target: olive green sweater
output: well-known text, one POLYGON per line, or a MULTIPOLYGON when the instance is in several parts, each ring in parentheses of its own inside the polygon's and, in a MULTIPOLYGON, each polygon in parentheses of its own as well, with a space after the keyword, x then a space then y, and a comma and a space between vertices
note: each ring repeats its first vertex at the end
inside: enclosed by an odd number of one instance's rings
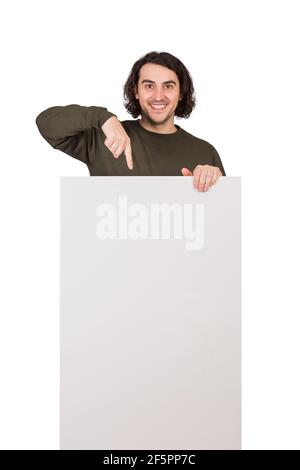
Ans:
POLYGON ((114 115, 105 108, 93 106, 88 107, 72 104, 73 105, 51 107, 40 113, 35 120, 41 134, 51 146, 81 161, 87 165, 91 176, 182 176, 181 168, 186 167, 192 171, 199 164, 206 164, 219 167, 225 177, 225 172, 220 158, 215 148, 207 142, 190 134, 176 124, 177 131, 169 134, 162 134, 146 130, 141 125, 139 120, 126 120, 121 122, 130 139, 133 159, 133 170, 128 169, 124 152, 117 160, 104 144, 105 136, 101 128, 105 121, 114 115))

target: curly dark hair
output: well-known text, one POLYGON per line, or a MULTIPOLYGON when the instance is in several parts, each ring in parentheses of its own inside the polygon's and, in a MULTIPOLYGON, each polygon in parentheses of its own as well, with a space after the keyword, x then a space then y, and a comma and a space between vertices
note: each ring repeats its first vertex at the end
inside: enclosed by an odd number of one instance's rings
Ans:
POLYGON ((136 119, 141 113, 141 108, 139 102, 135 96, 135 88, 138 84, 140 68, 145 64, 150 63, 164 66, 175 72, 179 80, 180 87, 181 99, 178 103, 175 112, 175 116, 179 118, 188 118, 190 115, 196 104, 195 94, 191 75, 183 63, 177 58, 171 54, 166 52, 159 52, 153 51, 148 53, 135 62, 124 86, 124 91, 123 95, 124 99, 124 105, 128 112, 136 119))

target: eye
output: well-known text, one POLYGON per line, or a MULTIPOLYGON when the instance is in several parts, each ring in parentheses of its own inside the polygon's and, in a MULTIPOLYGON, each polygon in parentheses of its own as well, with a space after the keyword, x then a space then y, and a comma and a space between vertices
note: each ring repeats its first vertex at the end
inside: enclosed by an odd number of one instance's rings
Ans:
POLYGON ((151 87, 152 87, 152 84, 146 84, 146 88, 151 87))

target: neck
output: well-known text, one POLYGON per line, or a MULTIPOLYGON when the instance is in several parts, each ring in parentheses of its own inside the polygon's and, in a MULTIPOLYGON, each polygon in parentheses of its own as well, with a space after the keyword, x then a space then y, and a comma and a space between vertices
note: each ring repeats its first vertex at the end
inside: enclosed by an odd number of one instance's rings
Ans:
POLYGON ((144 116, 142 116, 140 120, 140 124, 141 124, 143 128, 150 131, 163 134, 168 134, 177 132, 177 128, 175 127, 173 119, 166 122, 160 123, 156 123, 151 120, 151 121, 144 116))

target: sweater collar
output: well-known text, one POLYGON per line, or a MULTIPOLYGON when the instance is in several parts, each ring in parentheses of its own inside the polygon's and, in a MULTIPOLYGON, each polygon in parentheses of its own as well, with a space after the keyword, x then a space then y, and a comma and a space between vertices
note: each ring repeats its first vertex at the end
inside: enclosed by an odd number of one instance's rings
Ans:
POLYGON ((179 125, 175 124, 174 124, 177 129, 177 131, 176 132, 168 133, 160 133, 152 131, 150 131, 146 129, 141 125, 140 120, 136 120, 137 125, 140 130, 146 134, 154 136, 158 136, 160 138, 173 138, 176 136, 177 136, 182 133, 182 129, 179 125))

